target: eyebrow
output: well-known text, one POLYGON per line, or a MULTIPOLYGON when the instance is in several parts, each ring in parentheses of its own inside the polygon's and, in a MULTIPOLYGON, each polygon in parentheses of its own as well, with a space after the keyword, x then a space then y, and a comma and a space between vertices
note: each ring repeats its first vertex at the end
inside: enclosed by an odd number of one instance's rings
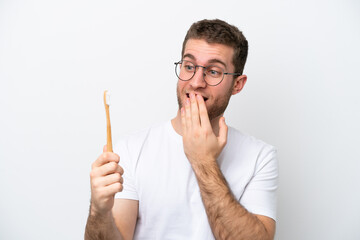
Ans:
MULTIPOLYGON (((226 69, 226 64, 222 61, 218 59, 215 58, 213 59, 208 60, 208 63, 218 63, 222 64, 226 69)), ((189 58, 195 61, 196 61, 196 58, 191 54, 186 54, 182 57, 185 58, 189 58)))

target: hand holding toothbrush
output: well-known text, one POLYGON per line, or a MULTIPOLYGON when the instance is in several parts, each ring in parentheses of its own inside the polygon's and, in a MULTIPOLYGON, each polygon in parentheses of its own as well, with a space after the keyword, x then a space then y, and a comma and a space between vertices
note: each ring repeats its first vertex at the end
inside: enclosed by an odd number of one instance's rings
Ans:
POLYGON ((106 90, 104 93, 104 102, 106 111, 107 123, 107 146, 104 146, 103 152, 93 164, 92 169, 90 174, 91 182, 91 206, 90 213, 96 215, 105 215, 110 213, 112 208, 114 204, 114 197, 116 193, 122 191, 123 185, 122 186, 123 180, 122 176, 124 171, 118 164, 120 160, 120 156, 112 152, 111 129, 109 113, 109 95, 106 90))

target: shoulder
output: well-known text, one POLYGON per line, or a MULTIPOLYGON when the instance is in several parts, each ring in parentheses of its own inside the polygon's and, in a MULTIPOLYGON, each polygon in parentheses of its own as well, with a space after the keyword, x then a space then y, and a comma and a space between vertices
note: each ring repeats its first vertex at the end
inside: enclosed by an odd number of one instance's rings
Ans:
POLYGON ((229 127, 228 134, 228 138, 229 144, 231 144, 237 146, 241 146, 251 150, 257 151, 268 150, 276 151, 275 147, 253 136, 244 133, 232 127, 229 127))
POLYGON ((228 152, 230 152, 234 157, 236 156, 242 159, 248 164, 252 165, 256 168, 264 166, 270 162, 275 166, 277 165, 277 161, 276 157, 277 151, 275 147, 253 136, 244 133, 232 127, 229 127, 228 138, 228 142, 226 147, 228 152))

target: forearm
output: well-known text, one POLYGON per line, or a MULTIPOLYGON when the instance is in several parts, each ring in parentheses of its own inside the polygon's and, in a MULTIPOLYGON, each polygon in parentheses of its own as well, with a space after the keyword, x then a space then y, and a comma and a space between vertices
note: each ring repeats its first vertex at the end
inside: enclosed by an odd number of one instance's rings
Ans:
POLYGON ((202 198, 206 211, 211 228, 216 239, 259 239, 263 240, 272 239, 272 238, 261 221, 253 214, 249 212, 237 202, 228 186, 228 185, 215 160, 205 165, 196 163, 192 164, 194 170, 199 184, 202 198))
POLYGON ((84 239, 87 240, 118 240, 122 240, 123 238, 116 225, 113 217, 111 211, 107 214, 102 216, 94 213, 90 211, 86 226, 84 239))

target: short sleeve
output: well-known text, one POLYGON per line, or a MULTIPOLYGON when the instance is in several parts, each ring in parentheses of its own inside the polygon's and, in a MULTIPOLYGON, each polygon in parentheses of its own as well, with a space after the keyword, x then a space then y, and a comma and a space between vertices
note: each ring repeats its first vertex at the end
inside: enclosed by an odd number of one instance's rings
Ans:
POLYGON ((138 194, 136 188, 135 180, 134 175, 134 165, 131 158, 131 155, 128 148, 127 143, 127 142, 123 140, 118 142, 115 146, 115 152, 120 156, 120 160, 119 165, 124 169, 123 178, 123 188, 122 192, 120 192, 116 193, 115 198, 126 199, 139 200, 138 194))
POLYGON ((250 212, 255 214, 267 216, 275 220, 276 220, 277 195, 276 194, 278 182, 278 164, 276 156, 276 150, 271 146, 265 146, 259 153, 253 177, 247 185, 241 198, 240 203, 250 212))

